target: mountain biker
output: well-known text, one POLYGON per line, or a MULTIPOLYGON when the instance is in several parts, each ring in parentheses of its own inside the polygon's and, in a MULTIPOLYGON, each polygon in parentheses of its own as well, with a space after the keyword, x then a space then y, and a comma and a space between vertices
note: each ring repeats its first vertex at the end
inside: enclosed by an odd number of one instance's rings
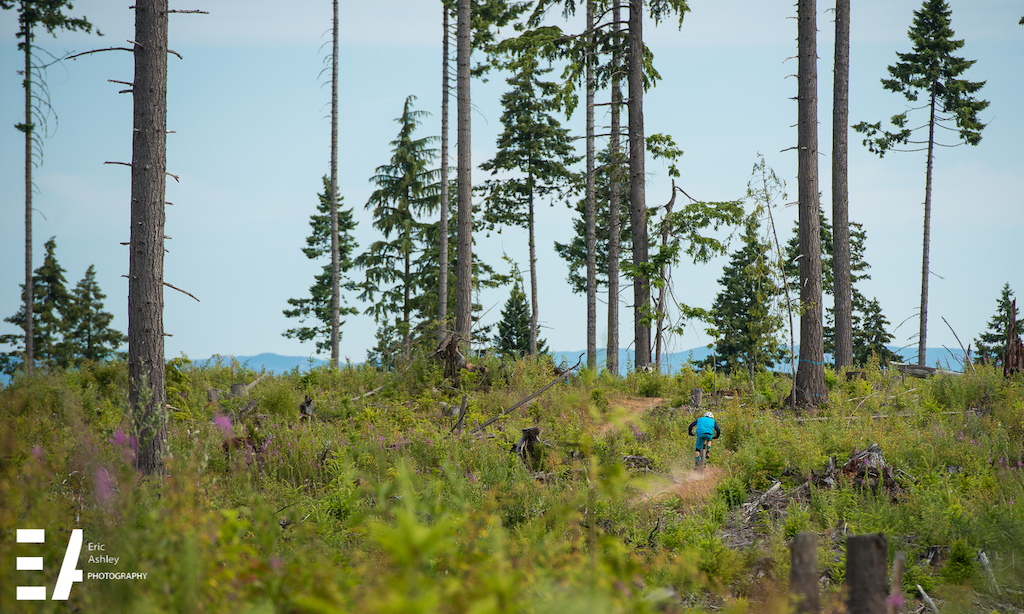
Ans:
POLYGON ((693 421, 688 427, 688 434, 691 436, 696 436, 695 465, 699 462, 701 448, 706 444, 707 448, 705 459, 710 461, 711 440, 719 438, 721 434, 720 428, 716 421, 712 412, 707 410, 704 415, 693 421))

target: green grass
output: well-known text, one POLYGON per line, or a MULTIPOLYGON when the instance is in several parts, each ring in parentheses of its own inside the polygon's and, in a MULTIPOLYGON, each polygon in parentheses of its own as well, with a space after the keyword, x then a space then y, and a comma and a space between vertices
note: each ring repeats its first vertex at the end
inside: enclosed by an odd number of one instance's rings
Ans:
MULTIPOLYGON (((638 612, 785 611, 789 540, 800 530, 819 534, 819 565, 829 578, 824 601, 837 608, 845 564, 843 534, 885 532, 893 558, 897 550, 907 553, 906 598, 915 600, 917 583, 957 612, 998 603, 1024 608, 1024 562, 1024 396, 1021 379, 1007 381, 997 371, 903 382, 891 372, 872 371, 864 381, 832 376, 828 404, 796 415, 785 407, 790 383, 784 375, 758 374, 754 381, 686 370, 672 376, 636 373, 622 380, 589 372, 573 375, 479 434, 473 428, 554 379, 545 359, 504 363, 487 356, 488 376, 465 378, 460 391, 443 386, 438 365, 420 357, 388 374, 362 366, 263 376, 246 398, 209 401, 208 389, 226 390, 264 375, 227 358, 200 368, 183 356, 168 364, 168 475, 150 478, 134 473, 127 421, 127 378, 123 364, 92 365, 70 372, 16 377, 0 394, 0 611, 18 611, 13 587, 35 583, 53 588, 71 528, 121 559, 115 571, 147 572, 146 582, 86 581, 72 588, 71 611, 406 612, 638 612), (724 431, 713 456, 717 482, 683 495, 647 496, 653 485, 684 481, 691 458, 689 391, 701 386, 724 431), (853 451, 875 443, 899 473, 902 489, 893 496, 858 490, 841 474, 834 487, 797 491, 804 479, 835 456, 841 466, 853 451), (542 443, 534 472, 509 451, 525 426, 540 426, 542 443), (742 503, 781 479, 787 504, 748 517, 742 503), (616 405, 624 396, 664 398, 663 404, 640 416, 616 405), (16 528, 46 528, 46 547, 15 543, 16 528), (630 473, 621 463, 627 453, 651 458, 656 474, 630 473), (450 409, 465 395, 468 401, 467 429, 452 434, 450 409), (16 571, 13 558, 43 554, 44 572, 16 571), (1003 593, 999 602, 975 556, 984 550, 1003 593), (307 394, 315 400, 316 421, 300 423, 298 405, 307 394), (246 437, 254 443, 224 450, 225 437, 246 437), (227 436, 213 421, 220 415, 235 420, 227 436), (739 390, 739 399, 713 398, 714 389, 739 390)), ((85 572, 115 570, 87 562, 84 552, 79 565, 85 572)), ((65 604, 46 603, 38 611, 66 611, 65 604)))

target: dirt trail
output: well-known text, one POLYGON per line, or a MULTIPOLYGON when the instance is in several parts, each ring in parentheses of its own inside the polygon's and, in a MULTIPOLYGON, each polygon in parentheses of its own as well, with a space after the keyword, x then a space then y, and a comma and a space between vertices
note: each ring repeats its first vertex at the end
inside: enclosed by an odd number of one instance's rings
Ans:
MULTIPOLYGON (((720 467, 710 466, 702 471, 694 470, 692 457, 688 453, 686 458, 677 459, 669 468, 639 479, 637 486, 641 489, 641 499, 645 501, 666 499, 677 497, 683 504, 694 505, 699 504, 713 494, 718 483, 725 473, 720 467)), ((611 415, 609 421, 596 427, 596 435, 600 436, 611 430, 626 428, 626 424, 632 423, 634 417, 639 417, 663 403, 664 399, 655 397, 621 397, 611 400, 611 407, 622 410, 611 415)))

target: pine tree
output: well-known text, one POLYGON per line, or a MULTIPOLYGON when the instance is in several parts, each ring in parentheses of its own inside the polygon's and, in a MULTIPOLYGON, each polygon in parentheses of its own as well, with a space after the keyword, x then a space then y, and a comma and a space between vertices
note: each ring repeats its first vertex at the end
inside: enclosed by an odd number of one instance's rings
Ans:
POLYGON ((542 78, 551 68, 542 68, 534 53, 528 51, 512 57, 507 67, 513 74, 507 81, 511 89, 502 96, 502 124, 504 128, 497 141, 498 150, 493 159, 482 164, 481 168, 503 177, 486 183, 487 199, 485 218, 491 226, 504 225, 524 227, 528 232, 531 296, 531 353, 537 352, 538 291, 535 237, 536 216, 535 207, 537 199, 567 188, 572 177, 569 167, 580 159, 574 153, 568 129, 562 127, 553 114, 558 108, 554 100, 558 85, 542 78))
MULTIPOLYGON (((44 245, 45 254, 43 263, 33 272, 32 281, 34 297, 31 305, 34 354, 35 363, 51 369, 67 365, 60 347, 63 336, 65 316, 69 306, 71 297, 66 286, 65 270, 58 262, 55 254, 56 244, 55 237, 51 237, 44 245)), ((18 351, 7 354, 4 363, 4 370, 9 373, 24 364, 18 351)), ((26 310, 23 304, 19 311, 5 321, 24 329, 26 321, 26 310)), ((3 335, 0 339, 3 343, 15 343, 23 337, 16 335, 3 335)))
POLYGON ((873 356, 877 356, 880 365, 885 366, 892 362, 898 362, 902 359, 887 347, 894 337, 888 330, 889 323, 883 314, 876 298, 867 300, 860 296, 864 302, 863 306, 858 306, 855 299, 851 322, 853 358, 853 365, 864 366, 871 360, 873 356))
MULTIPOLYGON (((315 341, 317 353, 327 353, 331 351, 332 299, 331 227, 330 211, 331 207, 330 191, 331 181, 326 174, 323 178, 323 191, 319 196, 318 213, 311 216, 310 221, 311 232, 302 251, 310 260, 319 260, 326 257, 327 261, 321 273, 316 276, 307 298, 289 298, 286 302, 293 308, 282 311, 287 318, 298 318, 300 326, 286 330, 282 335, 302 342, 315 341)), ((355 227, 352 209, 341 209, 339 203, 338 216, 339 240, 339 265, 342 275, 353 267, 352 254, 357 247, 355 240, 351 233, 355 227)), ((341 315, 353 315, 359 312, 350 306, 344 305, 341 309, 341 315)), ((351 291, 353 285, 349 282, 342 286, 351 291)))
MULTIPOLYGON (((497 324, 497 334, 494 340, 495 348, 501 356, 516 358, 531 353, 531 328, 530 309, 523 289, 521 277, 516 270, 514 274, 515 280, 509 295, 501 314, 501 319, 497 324)), ((547 349, 544 339, 538 339, 536 353, 546 353, 547 349)))
POLYGON ((890 118, 896 133, 881 129, 881 122, 856 124, 854 129, 865 134, 864 145, 882 158, 887 151, 920 151, 912 146, 924 145, 927 150, 925 181, 923 252, 921 278, 920 325, 918 339, 918 363, 924 365, 927 342, 927 331, 933 153, 936 144, 935 127, 942 127, 958 133, 960 142, 972 145, 979 144, 984 126, 977 117, 990 103, 973 97, 985 84, 957 78, 976 62, 957 57, 953 53, 964 45, 964 40, 955 40, 951 24, 951 11, 946 0, 925 0, 921 10, 915 11, 913 23, 908 33, 913 45, 911 53, 896 53, 900 61, 887 68, 891 78, 882 80, 884 89, 901 94, 910 102, 916 102, 921 95, 928 99, 929 118, 927 122, 928 134, 926 141, 910 141, 915 129, 907 128, 908 110, 890 118), (956 130, 945 126, 951 120, 955 122, 956 130), (896 149, 909 144, 910 150, 896 149))
MULTIPOLYGON (((998 364, 1003 360, 1005 352, 1007 331, 1010 318, 1012 304, 1014 300, 1014 293, 1011 289, 1009 283, 1004 283, 1000 296, 997 302, 997 308, 995 313, 990 319, 986 330, 977 337, 974 342, 979 360, 984 362, 991 360, 998 364)), ((1016 331, 1024 331, 1024 317, 1016 322, 1016 331)))
MULTIPOLYGON (((104 311, 104 296, 95 279, 95 267, 91 265, 72 292, 67 291, 65 270, 57 260, 55 237, 45 243, 44 262, 34 271, 33 284, 35 294, 32 313, 35 320, 34 330, 37 364, 48 369, 70 368, 86 361, 99 361, 109 359, 126 340, 124 334, 109 327, 114 316, 104 311)), ((0 355, 0 371, 10 374, 24 366, 24 355, 17 350, 0 355)), ((4 320, 24 329, 26 309, 22 305, 17 312, 4 320)), ((19 334, 0 335, 0 344, 18 345, 22 338, 19 334)))
POLYGON ((365 206, 373 211, 375 227, 384 235, 384 240, 375 242, 355 260, 356 265, 366 269, 366 278, 360 298, 371 303, 365 312, 373 315, 378 324, 389 323, 394 315, 398 317, 394 325, 401 336, 403 353, 407 359, 411 351, 412 309, 411 298, 435 288, 418 286, 414 277, 413 261, 422 250, 422 236, 428 225, 418 220, 416 215, 436 210, 439 187, 436 181, 438 171, 427 168, 436 156, 436 150, 427 147, 436 137, 414 138, 414 132, 425 112, 412 109, 415 96, 409 96, 405 102, 402 115, 395 120, 400 124, 399 135, 392 141, 393 151, 390 163, 378 167, 372 181, 378 186, 365 206), (378 292, 382 295, 379 300, 374 297, 378 292))
POLYGON ((715 338, 715 361, 719 367, 731 370, 743 369, 751 375, 757 371, 772 367, 785 356, 778 335, 783 322, 776 306, 782 291, 771 276, 771 246, 759 236, 759 225, 752 215, 746 223, 741 248, 732 255, 719 280, 722 289, 717 296, 712 308, 712 328, 706 331, 715 338))
POLYGON ((90 265, 85 274, 73 290, 70 304, 67 310, 62 351, 69 363, 80 364, 87 361, 96 362, 106 360, 114 356, 119 347, 127 341, 124 334, 110 327, 114 315, 105 311, 103 302, 106 296, 101 290, 95 278, 95 267, 90 265))

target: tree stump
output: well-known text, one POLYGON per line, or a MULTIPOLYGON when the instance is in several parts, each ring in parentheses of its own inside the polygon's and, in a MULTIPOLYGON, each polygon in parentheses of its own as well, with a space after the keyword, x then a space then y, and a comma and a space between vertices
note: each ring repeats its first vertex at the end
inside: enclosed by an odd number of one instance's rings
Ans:
POLYGON ((800 532, 794 538, 791 547, 790 593, 793 600, 796 612, 803 614, 819 612, 820 608, 817 561, 817 545, 816 534, 809 532, 800 532))
POLYGON ((690 406, 698 408, 701 406, 703 395, 703 389, 698 387, 699 388, 693 388, 690 393, 690 406))
POLYGON ((846 583, 849 587, 848 608, 849 614, 876 614, 886 611, 886 566, 887 542, 883 533, 863 535, 850 535, 847 539, 846 583))
POLYGON ((541 458, 541 453, 539 435, 540 430, 539 427, 530 427, 522 429, 521 439, 513 446, 510 452, 517 454, 524 462, 531 471, 536 471, 539 466, 541 458))

